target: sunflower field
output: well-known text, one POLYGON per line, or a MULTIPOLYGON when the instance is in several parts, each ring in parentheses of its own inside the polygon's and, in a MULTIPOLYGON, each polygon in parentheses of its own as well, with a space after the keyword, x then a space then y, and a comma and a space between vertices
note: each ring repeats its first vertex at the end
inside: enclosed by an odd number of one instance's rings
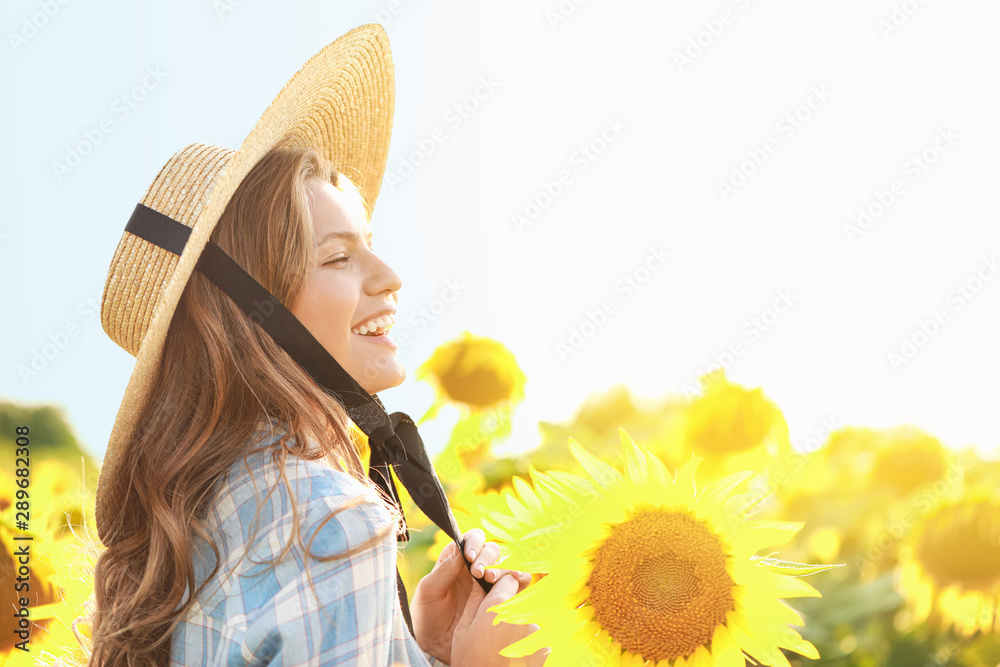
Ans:
MULTIPOLYGON (((461 416, 434 462, 462 531, 477 527, 502 546, 502 566, 531 572, 534 580, 525 591, 495 608, 500 621, 537 624, 541 629, 503 651, 512 658, 548 649, 547 665, 698 667, 789 666, 992 667, 1000 666, 1000 463, 949 447, 913 424, 880 429, 857 426, 835 427, 809 450, 792 447, 783 413, 759 388, 740 387, 719 371, 702 376, 700 395, 641 401, 620 385, 588 398, 568 423, 539 423, 537 443, 520 443, 517 455, 498 455, 493 446, 508 438, 528 380, 511 352, 500 342, 466 332, 438 348, 415 375, 433 386, 436 398, 419 423, 442 419, 441 406, 457 406, 461 416)), ((1 621, 0 658, 5 664, 85 664, 87 655, 94 560, 100 549, 93 526, 94 466, 83 457, 76 467, 56 456, 32 462, 33 506, 46 514, 33 520, 31 659, 15 647, 18 618, 1 621)), ((412 536, 398 559, 409 592, 430 568, 449 539, 423 516, 398 484, 412 536)), ((13 494, 0 497, 1 563, 5 604, 12 604, 17 571, 13 494)), ((0 489, 17 488, 8 478, 0 489)), ((356 432, 364 456, 364 436, 356 432)))

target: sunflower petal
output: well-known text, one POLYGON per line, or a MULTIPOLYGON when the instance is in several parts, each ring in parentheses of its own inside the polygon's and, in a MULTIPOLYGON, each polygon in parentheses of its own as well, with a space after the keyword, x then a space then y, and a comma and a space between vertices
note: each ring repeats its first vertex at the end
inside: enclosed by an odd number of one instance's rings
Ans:
POLYGON ((606 487, 611 485, 624 483, 624 479, 620 473, 611 466, 601 461, 583 447, 570 436, 568 441, 571 451, 576 459, 588 474, 597 482, 601 485, 606 487))
POLYGON ((816 660, 820 658, 820 654, 814 645, 810 642, 802 638, 795 632, 790 632, 787 640, 778 643, 782 647, 794 651, 808 658, 816 660))
POLYGON ((713 659, 707 648, 703 644, 696 649, 694 654, 688 656, 688 661, 689 667, 713 667, 713 659))
POLYGON ((801 530, 805 523, 800 522, 770 521, 755 521, 747 526, 747 529, 742 536, 744 544, 748 546, 750 551, 755 552, 764 547, 785 543, 801 530))
MULTIPOLYGON (((549 478, 551 478, 553 485, 558 484, 563 486, 561 495, 570 492, 581 495, 590 496, 597 495, 600 491, 594 484, 583 478, 574 474, 561 471, 549 471, 549 478)), ((552 492, 557 493, 556 488, 552 488, 552 492)))
POLYGON ((629 480, 633 484, 640 484, 646 480, 647 476, 647 468, 644 454, 639 449, 624 428, 619 427, 619 436, 625 454, 626 470, 629 480))
POLYGON ((480 523, 483 530, 489 534, 507 542, 513 542, 517 540, 512 535, 502 528, 493 523, 487 518, 484 517, 480 519, 480 523))
POLYGON ((536 494, 529 484, 520 477, 514 475, 512 482, 515 490, 525 504, 530 509, 539 512, 543 512, 541 504, 536 494))
POLYGON ((697 468, 703 460, 701 457, 693 456, 688 460, 678 469, 674 478, 674 485, 685 494, 690 490, 692 499, 697 495, 697 488, 694 480, 694 476, 697 468))
POLYGON ((776 575, 771 579, 771 583, 775 596, 781 598, 804 597, 822 597, 820 591, 804 580, 794 576, 776 575))
POLYGON ((720 480, 711 486, 706 492, 708 499, 714 503, 722 503, 734 489, 746 480, 754 476, 754 472, 750 471, 741 471, 732 474, 720 480))
POLYGON ((727 510, 737 515, 744 517, 748 517, 759 512, 766 506, 766 502, 774 493, 772 489, 764 489, 762 490, 753 490, 730 497, 725 503, 727 510))
POLYGON ((661 487, 668 485, 672 482, 671 476, 666 467, 660 459, 651 452, 646 451, 647 467, 650 472, 650 481, 654 484, 661 487))
POLYGON ((532 521, 532 513, 512 494, 508 494, 506 498, 509 509, 515 518, 524 523, 528 523, 532 521))
POLYGON ((792 667, 780 649, 773 647, 769 647, 753 656, 758 662, 762 662, 770 667, 792 667))
POLYGON ((530 655, 547 646, 547 638, 545 633, 541 631, 535 631, 523 638, 509 645, 501 650, 499 654, 505 657, 522 657, 530 655))
POLYGON ((713 636, 711 644, 711 652, 715 662, 715 667, 745 667, 745 661, 742 653, 725 624, 720 624, 716 629, 713 636))

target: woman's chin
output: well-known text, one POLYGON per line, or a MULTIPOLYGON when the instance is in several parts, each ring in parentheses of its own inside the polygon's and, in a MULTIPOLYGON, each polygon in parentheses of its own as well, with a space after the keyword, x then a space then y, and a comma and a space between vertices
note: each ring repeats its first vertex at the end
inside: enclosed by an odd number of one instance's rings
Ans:
POLYGON ((399 366, 397 372, 392 372, 388 369, 383 370, 376 375, 374 374, 359 383, 369 394, 375 394, 380 392, 400 385, 404 381, 406 376, 405 369, 399 366))

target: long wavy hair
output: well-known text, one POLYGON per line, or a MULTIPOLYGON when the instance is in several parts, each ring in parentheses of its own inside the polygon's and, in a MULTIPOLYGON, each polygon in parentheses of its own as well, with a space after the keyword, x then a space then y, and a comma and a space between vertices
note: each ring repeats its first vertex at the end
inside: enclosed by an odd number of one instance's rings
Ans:
MULTIPOLYGON (((288 455, 308 460, 324 459, 333 467, 345 470, 372 489, 357 450, 363 438, 339 402, 314 382, 309 375, 226 295, 197 270, 190 277, 169 326, 157 383, 139 418, 133 441, 124 450, 128 457, 118 470, 131 481, 131 491, 108 521, 113 533, 95 566, 95 604, 90 665, 168 665, 173 630, 198 593, 219 571, 219 551, 202 524, 213 501, 212 489, 228 469, 258 446, 253 433, 262 419, 278 420, 284 433, 270 448, 290 495, 292 491, 284 472, 288 455), (216 555, 216 565, 203 583, 196 582, 193 557, 196 535, 207 541, 216 555)), ((287 307, 296 302, 316 266, 315 239, 305 182, 310 176, 326 180, 356 199, 364 210, 359 190, 312 148, 273 148, 258 162, 233 195, 210 238, 287 307)), ((301 542, 297 511, 291 535, 301 542)), ((130 488, 113 480, 108 480, 111 487, 130 488)), ((293 545, 291 537, 277 560, 293 545)))

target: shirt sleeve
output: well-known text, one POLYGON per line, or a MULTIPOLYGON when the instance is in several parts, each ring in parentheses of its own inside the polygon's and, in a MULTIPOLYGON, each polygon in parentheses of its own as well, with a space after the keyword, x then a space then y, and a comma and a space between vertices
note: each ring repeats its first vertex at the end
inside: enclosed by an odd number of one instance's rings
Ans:
MULTIPOLYGON (((325 561, 303 553, 297 544, 273 571, 283 583, 276 594, 250 618, 240 648, 240 659, 248 664, 273 666, 345 664, 383 666, 448 666, 422 652, 403 621, 396 590, 396 539, 394 530, 381 537, 375 536, 391 522, 388 513, 376 496, 352 507, 342 508, 342 499, 335 502, 323 497, 310 499, 303 508, 302 543, 315 555, 323 556, 354 551, 352 555, 325 561), (332 510, 337 513, 327 519, 332 510)), ((272 534, 264 551, 275 553, 272 534)))
POLYGON ((421 649, 421 652, 425 659, 431 667, 450 667, 448 664, 442 661, 421 649))

